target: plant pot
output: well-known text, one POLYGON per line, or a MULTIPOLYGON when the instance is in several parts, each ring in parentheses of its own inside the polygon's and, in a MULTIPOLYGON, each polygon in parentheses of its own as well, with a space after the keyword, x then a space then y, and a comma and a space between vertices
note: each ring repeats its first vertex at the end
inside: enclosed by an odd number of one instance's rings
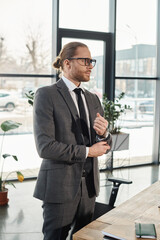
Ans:
POLYGON ((119 132, 121 133, 113 134, 112 135, 112 146, 111 150, 114 151, 128 150, 129 148, 129 134, 127 133, 119 132))
POLYGON ((4 191, 0 191, 0 206, 7 205, 9 200, 8 197, 8 188, 7 190, 6 187, 4 191))

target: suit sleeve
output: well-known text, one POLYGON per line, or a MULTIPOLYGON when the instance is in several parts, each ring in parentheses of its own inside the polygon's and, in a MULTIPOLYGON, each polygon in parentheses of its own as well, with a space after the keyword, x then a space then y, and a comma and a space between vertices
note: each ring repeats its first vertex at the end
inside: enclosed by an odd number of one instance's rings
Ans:
POLYGON ((33 109, 33 123, 34 135, 36 146, 38 153, 41 158, 49 159, 60 162, 60 161, 65 162, 69 164, 77 162, 85 162, 86 154, 86 147, 82 145, 66 144, 55 140, 55 126, 53 112, 53 101, 51 95, 51 94, 45 87, 43 88, 38 89, 35 95, 33 109))

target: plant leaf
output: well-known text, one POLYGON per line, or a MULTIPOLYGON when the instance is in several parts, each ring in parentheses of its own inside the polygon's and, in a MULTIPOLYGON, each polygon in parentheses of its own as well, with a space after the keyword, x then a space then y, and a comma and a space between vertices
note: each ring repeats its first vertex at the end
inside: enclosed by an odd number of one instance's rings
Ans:
POLYGON ((4 183, 7 185, 7 184, 10 185, 12 185, 15 189, 16 187, 12 182, 8 181, 4 183))
POLYGON ((11 156, 10 154, 3 154, 2 156, 4 159, 11 156))
POLYGON ((23 182, 24 178, 23 174, 19 171, 15 172, 17 173, 17 177, 20 182, 23 182))
POLYGON ((26 93, 25 92, 26 97, 30 99, 33 99, 33 96, 26 93))
POLYGON ((11 120, 7 120, 9 121, 4 121, 1 125, 1 129, 5 132, 9 131, 9 130, 18 128, 18 127, 23 124, 16 122, 15 122, 11 120))
POLYGON ((12 155, 12 156, 14 159, 14 160, 18 161, 18 159, 16 155, 12 155))
POLYGON ((33 101, 32 100, 28 100, 28 103, 33 106, 33 101))

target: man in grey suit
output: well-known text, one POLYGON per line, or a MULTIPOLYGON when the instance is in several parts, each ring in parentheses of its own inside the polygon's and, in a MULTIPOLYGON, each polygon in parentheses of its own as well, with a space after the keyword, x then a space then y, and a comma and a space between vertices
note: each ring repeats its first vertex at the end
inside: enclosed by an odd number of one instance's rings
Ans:
POLYGON ((89 49, 85 44, 78 42, 72 42, 65 45, 53 64, 55 68, 62 70, 63 77, 56 83, 50 86, 43 87, 38 89, 35 95, 34 106, 34 133, 36 146, 39 156, 43 159, 35 188, 34 197, 43 200, 43 215, 44 221, 43 228, 44 240, 65 240, 72 225, 72 234, 90 222, 94 213, 95 199, 99 192, 99 174, 97 157, 101 156, 110 150, 111 142, 111 137, 107 130, 108 123, 103 117, 103 110, 97 96, 81 87, 81 82, 89 82, 91 71, 97 61, 92 59, 89 49))

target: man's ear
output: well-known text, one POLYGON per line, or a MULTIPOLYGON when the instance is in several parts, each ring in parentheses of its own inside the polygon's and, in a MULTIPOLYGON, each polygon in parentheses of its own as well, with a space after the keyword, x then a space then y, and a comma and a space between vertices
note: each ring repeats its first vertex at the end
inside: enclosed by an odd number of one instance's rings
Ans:
POLYGON ((64 64, 64 68, 65 66, 68 70, 71 66, 70 61, 67 59, 65 59, 63 63, 64 64))

